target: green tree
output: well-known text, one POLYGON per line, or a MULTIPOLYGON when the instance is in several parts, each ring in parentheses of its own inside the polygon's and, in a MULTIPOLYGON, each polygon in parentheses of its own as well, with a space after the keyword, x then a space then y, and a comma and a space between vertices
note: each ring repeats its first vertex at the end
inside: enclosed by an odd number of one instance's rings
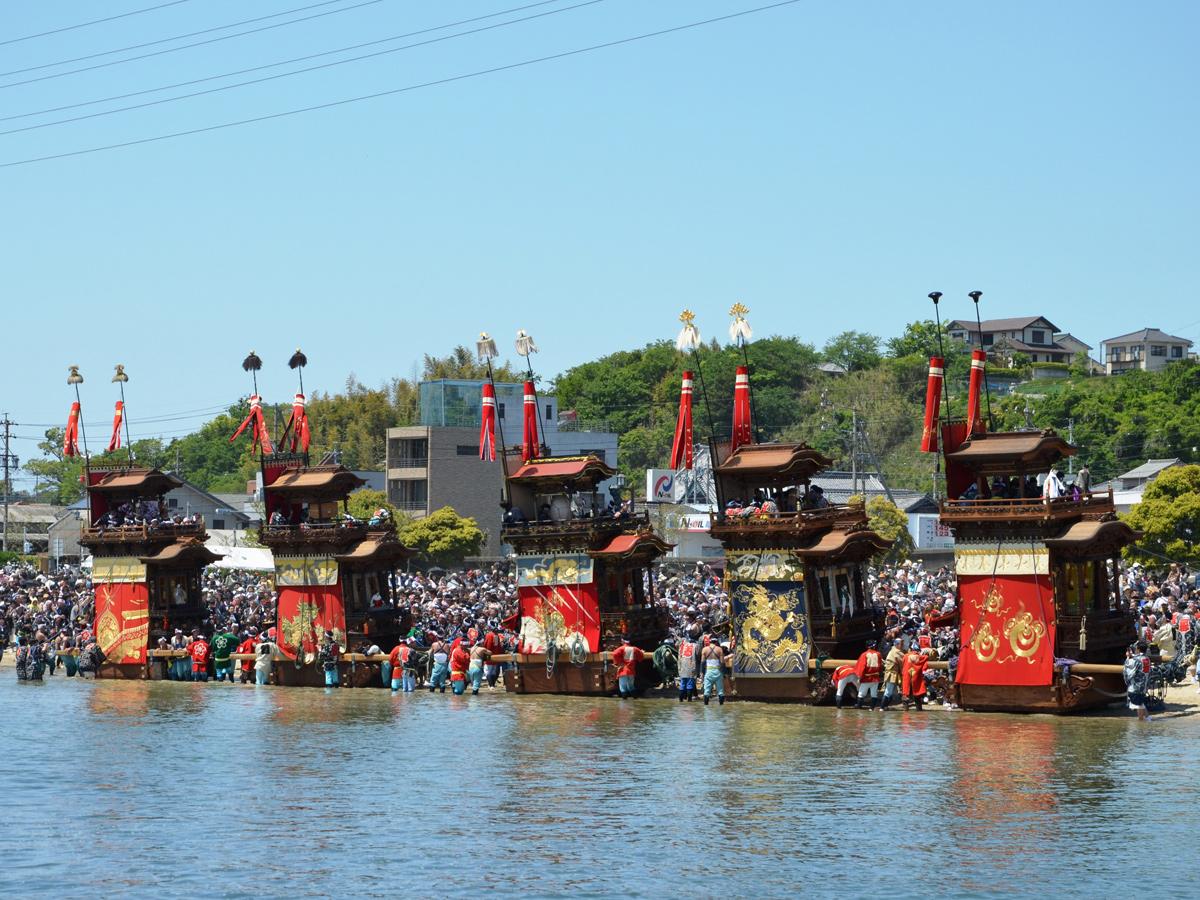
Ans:
POLYGON ((917 356, 926 359, 940 354, 942 350, 946 350, 954 343, 960 343, 951 338, 944 325, 939 329, 935 320, 922 320, 909 323, 901 335, 887 340, 885 344, 888 357, 899 358, 910 356, 917 356))
POLYGON ((1073 378, 1086 378, 1092 375, 1091 359, 1086 351, 1078 351, 1073 357, 1068 370, 1073 378))
POLYGON ((879 556, 883 561, 894 563, 907 559, 915 547, 909 529, 907 516, 892 502, 881 496, 875 496, 866 502, 866 509, 871 529, 887 540, 893 541, 892 548, 879 556))
MULTIPOLYGON (((423 380, 447 379, 454 380, 474 380, 487 378, 487 365, 479 361, 474 351, 459 344, 445 357, 424 356, 423 367, 423 380)), ((493 362, 493 373, 496 381, 519 381, 525 378, 524 373, 514 369, 508 361, 500 364, 493 362)))
POLYGON ((825 360, 839 365, 849 372, 877 367, 881 359, 879 337, 868 333, 850 330, 834 336, 827 341, 822 350, 822 355, 825 360))
POLYGON ((398 529, 408 521, 408 517, 389 502, 385 491, 364 488, 350 493, 347 504, 349 513, 358 519, 370 519, 378 509, 383 508, 389 512, 398 529))
POLYGON ((83 469, 83 457, 64 457, 63 446, 64 429, 55 427, 45 430, 44 439, 36 445, 43 456, 26 462, 22 468, 36 477, 40 485, 37 495, 40 500, 57 505, 68 505, 81 497, 84 489, 81 480, 83 469))
POLYGON ((478 555, 485 538, 474 518, 460 516, 452 507, 443 507, 425 517, 406 522, 399 529, 399 538, 407 546, 417 551, 418 557, 422 562, 446 567, 459 565, 466 557, 478 555))
POLYGON ((1126 548, 1126 556, 1158 563, 1165 557, 1173 561, 1194 565, 1200 562, 1200 465, 1188 465, 1166 469, 1146 488, 1142 500, 1123 518, 1131 527, 1144 533, 1137 545, 1126 548))

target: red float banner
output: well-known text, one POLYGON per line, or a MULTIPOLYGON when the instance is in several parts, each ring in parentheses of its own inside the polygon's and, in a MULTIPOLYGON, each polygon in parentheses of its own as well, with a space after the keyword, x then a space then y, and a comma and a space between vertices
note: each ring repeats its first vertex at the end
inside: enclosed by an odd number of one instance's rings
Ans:
POLYGON ((70 409, 68 421, 64 431, 63 457, 75 457, 80 455, 79 446, 79 432, 80 402, 72 402, 70 409))
POLYGON ((972 353, 968 391, 967 412, 967 424, 969 434, 982 433, 986 430, 983 420, 980 402, 983 383, 985 377, 986 351, 976 348, 972 353))
POLYGON ((1056 628, 1052 581, 1049 575, 1039 574, 959 574, 961 648, 956 676, 957 683, 981 685, 1045 686, 1053 683, 1056 628))
POLYGON ((525 463, 540 456, 540 441, 538 433, 538 416, 536 404, 536 394, 533 381, 525 381, 523 395, 523 428, 522 459, 525 463))
POLYGON ((124 413, 122 401, 117 400, 115 404, 115 410, 111 438, 107 447, 108 453, 121 448, 121 429, 124 413))
POLYGON ((494 388, 491 383, 484 383, 482 387, 481 414, 481 426, 479 440, 479 456, 481 460, 494 462, 496 458, 495 440, 497 403, 494 388))
POLYGON ((598 652, 600 645, 600 618, 597 589, 595 583, 518 586, 520 621, 519 641, 523 653, 543 652, 551 642, 561 650, 569 650, 578 635, 585 640, 589 652, 598 652))
POLYGON ((693 469, 693 435, 692 412, 693 388, 693 372, 683 371, 678 418, 671 452, 670 467, 677 470, 681 468, 689 470, 693 469))
MULTIPOLYGON (((950 460, 947 455, 945 463, 947 497, 954 499, 961 498, 975 481, 975 477, 969 469, 950 460)), ((942 446, 945 454, 950 454, 959 449, 968 437, 968 424, 964 421, 954 421, 941 426, 942 446)))
POLYGON ((321 639, 326 630, 332 631, 336 642, 344 649, 346 645, 346 621, 341 587, 340 583, 328 585, 280 586, 276 619, 279 623, 279 648, 288 659, 295 659, 298 650, 308 657, 314 658, 321 639))
POLYGON ((937 439, 942 386, 944 375, 944 359, 940 357, 931 357, 928 374, 923 431, 920 449, 923 452, 938 452, 938 447, 937 439))
POLYGON ((229 439, 231 444, 249 427, 251 431, 253 449, 261 449, 264 454, 269 455, 273 452, 262 409, 262 403, 260 395, 254 394, 249 397, 250 408, 247 416, 229 439))
POLYGON ((734 401, 731 445, 730 452, 735 452, 741 445, 752 443, 752 421, 750 399, 750 390, 748 368, 744 365, 736 367, 735 378, 734 401))
POLYGON ((98 644, 108 662, 124 664, 144 664, 147 659, 147 646, 149 622, 148 587, 144 581, 136 582, 103 582, 95 584, 95 632, 98 644))

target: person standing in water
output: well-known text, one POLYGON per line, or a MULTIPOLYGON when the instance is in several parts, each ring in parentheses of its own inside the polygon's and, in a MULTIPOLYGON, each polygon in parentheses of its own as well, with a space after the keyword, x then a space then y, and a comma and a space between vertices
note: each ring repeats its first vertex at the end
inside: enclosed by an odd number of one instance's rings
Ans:
POLYGON ((699 646, 689 636, 685 635, 680 639, 678 656, 679 701, 682 702, 686 699, 689 703, 696 695, 696 682, 698 671, 698 660, 699 646))
POLYGON ((478 695, 483 679, 486 663, 491 657, 491 653, 483 643, 477 643, 470 649, 470 660, 468 675, 472 688, 472 695, 478 695))
POLYGON ((444 694, 449 673, 449 654, 445 642, 436 638, 430 646, 429 653, 432 664, 429 685, 429 689, 431 693, 439 689, 444 694))
POLYGON ((719 705, 723 705, 725 701, 724 676, 724 651, 718 643, 706 635, 703 640, 704 645, 700 655, 704 672, 703 685, 703 697, 705 705, 708 705, 714 690, 718 697, 719 705))

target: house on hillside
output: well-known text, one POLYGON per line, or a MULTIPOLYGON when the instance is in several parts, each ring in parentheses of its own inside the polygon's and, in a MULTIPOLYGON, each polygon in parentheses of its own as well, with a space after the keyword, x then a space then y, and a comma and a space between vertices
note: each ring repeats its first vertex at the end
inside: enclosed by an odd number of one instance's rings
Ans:
POLYGON ((1108 339, 1103 342, 1107 375, 1112 375, 1134 370, 1155 371, 1161 370, 1170 362, 1189 358, 1192 341, 1186 338, 1169 335, 1159 329, 1147 327, 1135 332, 1108 339))
POLYGON ((1092 348, 1069 333, 1060 331, 1056 325, 1044 317, 1022 317, 984 320, 980 323, 963 320, 951 320, 946 327, 950 336, 973 347, 982 347, 992 356, 1010 358, 1015 353, 1026 354, 1032 363, 1070 363, 1077 352, 1088 352, 1092 348))
POLYGON ((1118 513, 1126 513, 1141 500, 1146 487, 1164 471, 1175 466, 1184 465, 1180 458, 1171 459, 1151 459, 1139 466, 1105 483, 1095 485, 1093 491, 1101 492, 1112 489, 1115 504, 1118 513))

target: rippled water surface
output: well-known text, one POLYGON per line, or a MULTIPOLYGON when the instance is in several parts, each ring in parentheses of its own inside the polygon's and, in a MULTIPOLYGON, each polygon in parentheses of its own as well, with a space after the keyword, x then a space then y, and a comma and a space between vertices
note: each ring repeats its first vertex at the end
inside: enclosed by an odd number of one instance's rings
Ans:
POLYGON ((486 695, 475 698, 365 690, 290 689, 51 679, 43 685, 21 685, 8 667, 0 671, 0 795, 3 799, 0 894, 233 896, 524 893, 532 894, 865 895, 1054 893, 1059 896, 1108 896, 1136 885, 1191 895, 1187 866, 1156 865, 1151 840, 1170 857, 1192 843, 1197 795, 1178 774, 1200 739, 1200 716, 1183 716, 1145 726, 1124 718, 1007 717, 936 711, 886 714, 750 704, 713 705, 486 695))

